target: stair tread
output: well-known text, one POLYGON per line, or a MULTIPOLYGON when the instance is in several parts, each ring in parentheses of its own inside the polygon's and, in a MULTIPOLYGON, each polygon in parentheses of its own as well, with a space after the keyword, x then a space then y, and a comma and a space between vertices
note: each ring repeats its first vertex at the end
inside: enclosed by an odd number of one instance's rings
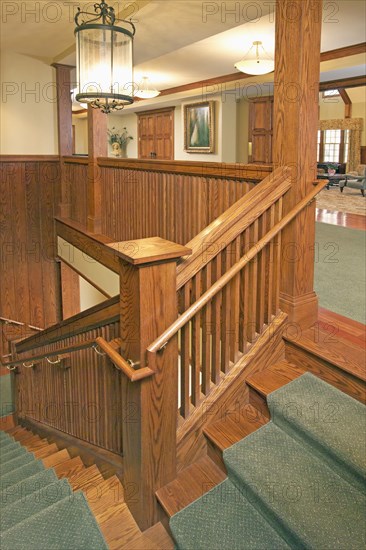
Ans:
POLYGON ((248 377, 246 381, 249 386, 258 392, 261 396, 265 397, 274 391, 297 378, 306 372, 306 370, 302 368, 284 360, 278 362, 275 364, 270 366, 264 370, 248 377))
POLYGON ((119 550, 123 544, 128 545, 131 539, 132 540, 141 533, 130 511, 125 503, 118 503, 108 507, 108 509, 96 516, 97 521, 110 550, 119 550))
POLYGON ((271 421, 261 429, 224 452, 224 459, 230 477, 251 502, 266 518, 287 541, 294 548, 360 548, 364 546, 364 527, 365 499, 362 493, 343 479, 326 464, 313 455, 307 448, 278 427, 271 421))
POLYGON ((70 456, 66 448, 61 450, 47 457, 42 460, 43 464, 46 468, 50 468, 58 465, 69 460, 70 456))
POLYGON ((86 496, 89 504, 95 516, 101 513, 104 509, 119 503, 124 503, 124 497, 123 488, 117 476, 113 476, 94 487, 88 489, 86 496))
POLYGON ((220 469, 209 457, 205 457, 183 470, 174 481, 159 489, 156 493, 158 500, 169 517, 175 514, 195 500, 200 497, 210 489, 225 479, 226 475, 220 469))
POLYGON ((40 448, 33 451, 34 456, 38 459, 42 459, 47 457, 58 452, 59 450, 56 444, 52 443, 40 448))
POLYGON ((69 481, 74 490, 86 488, 91 486, 96 486, 104 481, 104 479, 101 474, 98 467, 96 465, 92 465, 84 470, 75 474, 69 478, 69 481))
POLYGON ((160 522, 142 533, 139 534, 134 538, 130 540, 125 544, 120 547, 120 550, 173 550, 175 546, 174 542, 162 524, 160 522))
POLYGON ((265 417, 251 405, 247 404, 245 408, 245 412, 237 419, 233 419, 228 416, 209 425, 204 428, 203 432, 215 446, 219 448, 221 451, 227 448, 259 428, 269 420, 265 417))
POLYGON ((81 471, 85 469, 85 467, 80 457, 75 457, 54 466, 53 468, 58 478, 70 477, 76 473, 81 471))
POLYGON ((337 334, 333 335, 326 331, 318 327, 315 330, 314 327, 302 332, 301 336, 295 340, 285 336, 285 340, 310 352, 320 358, 365 381, 366 380, 365 349, 354 343, 351 343, 337 334))

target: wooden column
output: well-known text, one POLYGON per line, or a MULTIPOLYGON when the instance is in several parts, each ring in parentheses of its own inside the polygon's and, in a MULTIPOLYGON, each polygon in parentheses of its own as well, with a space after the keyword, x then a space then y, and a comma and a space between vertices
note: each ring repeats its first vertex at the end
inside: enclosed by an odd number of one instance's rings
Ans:
POLYGON ((88 105, 88 152, 89 156, 88 179, 88 222, 87 229, 92 232, 101 233, 101 204, 102 200, 101 193, 101 184, 100 169, 97 164, 97 157, 108 157, 107 130, 107 115, 103 113, 100 109, 95 109, 88 105))
POLYGON ((59 207, 59 215, 63 217, 69 217, 70 211, 70 192, 66 169, 65 169, 62 156, 72 156, 72 112, 71 89, 71 72, 72 66, 64 65, 56 63, 52 65, 56 70, 57 104, 58 126, 58 137, 60 161, 60 179, 61 185, 59 207))
MULTIPOLYGON (((322 0, 277 0, 276 7, 275 82, 274 107, 274 145, 273 154, 275 167, 287 165, 292 169, 292 187, 286 195, 284 201, 284 213, 286 213, 309 192, 316 177, 316 151, 318 120, 318 104, 320 61, 320 44, 322 13, 322 0)), ((318 304, 316 295, 313 289, 314 276, 315 204, 314 200, 283 232, 283 240, 281 274, 281 309, 288 313, 290 321, 297 323, 304 328, 316 321, 318 304)))
MULTIPOLYGON (((148 365, 157 372, 153 376, 137 382, 131 382, 124 376, 123 423, 124 473, 126 500, 139 526, 143 530, 151 526, 159 520, 159 510, 154 491, 176 478, 176 439, 178 400, 177 338, 173 338, 164 351, 157 355, 153 365, 148 365)), ((121 306, 120 315, 122 348, 121 352, 124 357, 145 366, 146 362, 146 347, 177 319, 176 260, 192 252, 185 247, 156 237, 136 241, 111 244, 120 258, 120 299, 121 306)))

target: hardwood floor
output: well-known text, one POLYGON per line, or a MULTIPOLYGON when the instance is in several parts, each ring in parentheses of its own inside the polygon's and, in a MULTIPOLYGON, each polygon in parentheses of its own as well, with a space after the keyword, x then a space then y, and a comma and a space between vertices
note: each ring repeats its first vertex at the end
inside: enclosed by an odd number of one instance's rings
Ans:
POLYGON ((326 309, 319 307, 318 312, 318 318, 319 328, 323 331, 334 335, 336 334, 344 340, 347 340, 352 343, 363 349, 366 349, 366 325, 326 309))
POLYGON ((338 211, 329 211, 331 210, 316 208, 316 221, 349 228, 354 229, 361 229, 366 230, 366 216, 344 212, 338 211))

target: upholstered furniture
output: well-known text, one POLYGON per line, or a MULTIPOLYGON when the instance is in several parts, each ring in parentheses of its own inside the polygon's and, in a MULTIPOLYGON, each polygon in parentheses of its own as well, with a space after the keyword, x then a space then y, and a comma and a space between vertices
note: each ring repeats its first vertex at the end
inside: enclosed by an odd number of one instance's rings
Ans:
POLYGON ((366 164, 361 164, 357 166, 355 171, 347 173, 345 176, 345 179, 340 180, 339 184, 341 193, 345 187, 346 185, 347 187, 361 190, 362 195, 365 196, 366 182, 366 164))

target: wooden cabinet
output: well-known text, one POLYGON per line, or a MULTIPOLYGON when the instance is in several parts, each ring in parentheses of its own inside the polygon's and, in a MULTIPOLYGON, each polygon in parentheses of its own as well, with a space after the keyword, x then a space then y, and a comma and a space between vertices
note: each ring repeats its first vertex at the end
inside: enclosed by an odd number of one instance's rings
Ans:
POLYGON ((174 108, 164 109, 144 112, 138 114, 138 153, 139 159, 174 160, 174 108))
POLYGON ((266 97, 262 98, 258 98, 250 101, 249 114, 249 140, 252 144, 252 153, 249 159, 249 162, 256 163, 271 163, 272 161, 273 118, 273 97, 266 97))

